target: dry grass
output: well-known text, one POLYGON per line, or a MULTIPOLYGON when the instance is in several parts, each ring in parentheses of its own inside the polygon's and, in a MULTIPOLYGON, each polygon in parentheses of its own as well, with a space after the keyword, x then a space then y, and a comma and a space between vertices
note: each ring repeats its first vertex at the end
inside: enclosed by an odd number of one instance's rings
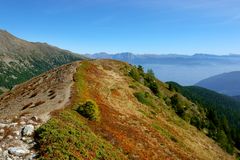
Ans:
MULTIPOLYGON (((212 140, 192 126, 188 124, 176 115, 173 111, 169 110, 162 99, 154 99, 155 104, 157 104, 157 110, 142 104, 132 95, 137 91, 147 92, 151 93, 148 88, 145 87, 140 84, 134 89, 128 87, 133 81, 120 69, 125 68, 126 64, 110 60, 107 61, 101 60, 89 62, 88 67, 84 69, 85 73, 85 79, 84 84, 88 87, 81 91, 81 99, 93 99, 99 106, 101 113, 101 121, 99 124, 88 122, 94 132, 101 135, 115 146, 123 149, 124 153, 128 154, 130 159, 203 159, 201 160, 210 159, 214 160, 219 159, 234 159, 226 153, 212 140), (157 128, 154 126, 151 124, 157 124, 157 128), (141 109, 144 114, 138 111, 141 109)), ((161 90, 165 95, 170 96, 173 94, 166 89, 166 86, 161 86, 161 90)))

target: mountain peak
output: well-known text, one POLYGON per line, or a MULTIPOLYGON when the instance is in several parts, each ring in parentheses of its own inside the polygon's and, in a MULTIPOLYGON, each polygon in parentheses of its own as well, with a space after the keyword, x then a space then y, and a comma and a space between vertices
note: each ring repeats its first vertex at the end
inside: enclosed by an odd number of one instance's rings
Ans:
POLYGON ((16 37, 10 33, 5 30, 0 30, 0 72, 1 70, 0 79, 0 87, 2 87, 10 89, 15 85, 24 81, 25 80, 44 72, 55 67, 68 63, 79 60, 84 59, 84 57, 65 50, 54 47, 45 43, 34 43, 26 41, 16 37))
POLYGON ((10 33, 6 30, 0 29, 0 41, 2 38, 6 38, 4 39, 8 38, 12 38, 17 39, 17 37, 16 37, 10 33))
POLYGON ((6 30, 2 29, 0 29, 0 34, 7 33, 9 34, 10 33, 6 30))

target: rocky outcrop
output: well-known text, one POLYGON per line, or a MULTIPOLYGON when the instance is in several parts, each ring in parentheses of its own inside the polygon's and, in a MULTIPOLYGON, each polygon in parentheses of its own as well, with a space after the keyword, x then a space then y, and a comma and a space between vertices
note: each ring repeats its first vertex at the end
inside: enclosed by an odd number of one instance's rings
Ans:
POLYGON ((14 119, 9 119, 1 120, 0 123, 0 160, 22 160, 29 160, 33 159, 36 155, 34 148, 35 144, 36 144, 33 137, 34 135, 34 130, 40 126, 41 122, 37 117, 29 117, 28 115, 24 115, 24 116, 15 117, 14 119))
POLYGON ((22 131, 22 135, 25 136, 32 136, 34 132, 34 126, 31 124, 24 126, 23 130, 22 131))
POLYGON ((20 146, 22 147, 12 147, 8 148, 9 155, 10 154, 16 156, 20 156, 18 157, 23 156, 24 156, 30 153, 30 152, 27 148, 20 146))

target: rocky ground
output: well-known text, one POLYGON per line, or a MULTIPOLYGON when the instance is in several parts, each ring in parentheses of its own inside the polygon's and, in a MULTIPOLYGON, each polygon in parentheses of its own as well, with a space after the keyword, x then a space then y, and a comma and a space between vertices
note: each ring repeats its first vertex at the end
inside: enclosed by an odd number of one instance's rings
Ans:
POLYGON ((32 117, 28 115, 23 115, 21 116, 13 118, 15 119, 10 119, 0 120, 0 160, 29 160, 34 159, 35 156, 36 158, 36 153, 34 149, 35 144, 36 144, 33 137, 34 137, 34 130, 40 126, 41 122, 41 120, 37 117, 36 116, 32 117))
POLYGON ((78 63, 74 63, 72 64, 68 64, 48 72, 32 79, 27 82, 17 86, 12 89, 11 91, 7 92, 0 96, 0 160, 22 160, 34 159, 36 155, 34 148, 35 143, 34 140, 34 130, 46 122, 50 117, 51 112, 65 107, 69 100, 71 95, 71 88, 73 84, 73 75, 75 72, 78 63))

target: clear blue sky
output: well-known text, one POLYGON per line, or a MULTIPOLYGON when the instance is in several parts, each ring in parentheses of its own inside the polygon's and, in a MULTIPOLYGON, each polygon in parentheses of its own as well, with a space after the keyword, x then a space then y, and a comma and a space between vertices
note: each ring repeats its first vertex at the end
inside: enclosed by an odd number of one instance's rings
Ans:
POLYGON ((19 37, 31 41, 41 41, 80 53, 85 53, 108 52, 112 53, 121 52, 147 53, 164 54, 170 53, 189 54, 200 53, 227 54, 231 53, 240 54, 240 0, 135 0, 34 0, 0 0, 0 28, 5 29, 19 37))

